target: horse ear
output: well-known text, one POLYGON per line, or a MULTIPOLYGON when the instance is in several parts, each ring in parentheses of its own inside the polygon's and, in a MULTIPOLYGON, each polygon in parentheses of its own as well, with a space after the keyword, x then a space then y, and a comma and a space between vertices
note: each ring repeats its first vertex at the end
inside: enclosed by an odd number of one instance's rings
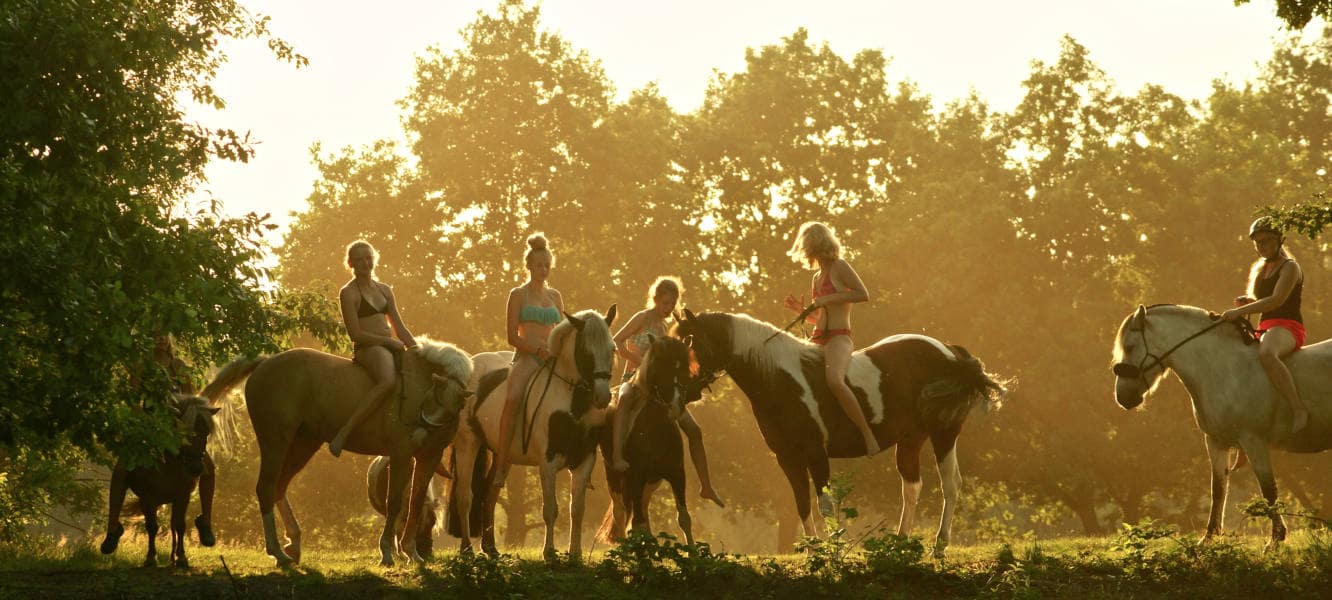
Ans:
POLYGON ((617 305, 613 303, 607 311, 605 319, 607 323, 608 327, 613 324, 617 315, 617 305))
POLYGON ((672 316, 677 324, 683 322, 682 314, 678 311, 673 311, 672 316))
POLYGON ((695 314, 686 307, 683 311, 686 321, 694 321, 696 318, 695 314))
POLYGON ((1140 304, 1135 314, 1135 320, 1139 322, 1145 322, 1146 316, 1146 307, 1140 304))
POLYGON ((581 332, 585 324, 582 320, 566 312, 565 315, 566 319, 572 324, 577 331, 581 332))
POLYGON ((209 407, 205 410, 208 410, 210 414, 214 415, 218 414, 221 410, 221 409, 220 405, 219 407, 209 407))

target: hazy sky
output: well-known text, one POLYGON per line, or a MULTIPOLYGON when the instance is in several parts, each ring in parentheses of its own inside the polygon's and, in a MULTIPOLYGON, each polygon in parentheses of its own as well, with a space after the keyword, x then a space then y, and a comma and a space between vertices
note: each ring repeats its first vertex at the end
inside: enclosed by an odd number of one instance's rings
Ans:
MULTIPOLYGON (((1206 97, 1213 79, 1240 81, 1253 77, 1283 30, 1272 0, 1257 0, 1238 8, 1229 0, 1047 0, 958 2, 807 0, 729 1, 547 0, 541 4, 543 24, 602 63, 620 98, 654 80, 678 112, 695 110, 714 71, 733 72, 742 69, 745 48, 775 43, 803 25, 815 43, 825 41, 846 58, 865 48, 880 48, 889 58, 889 81, 912 80, 940 106, 975 89, 994 109, 1007 110, 1017 103, 1032 60, 1054 60, 1061 36, 1068 33, 1089 49, 1092 59, 1127 92, 1153 82, 1187 98, 1206 97)), ((311 62, 304 70, 274 60, 264 45, 253 41, 226 45, 230 60, 214 83, 229 107, 220 114, 198 108, 189 116, 210 126, 249 130, 260 143, 250 164, 213 163, 206 189, 222 200, 228 213, 271 212, 284 231, 291 211, 302 209, 316 174, 309 160, 309 145, 321 141, 326 151, 380 139, 402 137, 397 102, 412 84, 414 57, 432 44, 451 50, 460 47, 460 31, 480 10, 493 11, 499 0, 390 0, 375 3, 341 0, 244 0, 252 11, 272 16, 271 30, 291 43, 311 62)), ((1314 22, 1305 31, 1318 31, 1322 24, 1314 22)))

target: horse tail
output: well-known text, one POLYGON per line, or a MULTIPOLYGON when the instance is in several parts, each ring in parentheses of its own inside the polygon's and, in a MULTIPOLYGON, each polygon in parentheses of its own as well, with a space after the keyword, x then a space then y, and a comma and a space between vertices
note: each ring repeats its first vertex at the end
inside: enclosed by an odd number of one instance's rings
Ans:
POLYGON ((387 490, 388 484, 386 476, 388 461, 386 457, 381 456, 375 458, 367 470, 367 492, 370 504, 375 511, 381 515, 387 515, 387 490))
POLYGON ((601 524, 595 535, 595 540, 608 544, 614 544, 618 542, 615 538, 615 529, 614 508, 613 503, 607 507, 605 515, 601 524))
MULTIPOLYGON (((473 536, 478 536, 485 526, 485 505, 490 489, 493 475, 489 467, 489 451, 484 448, 479 448, 476 455, 470 484, 472 488, 472 502, 468 517, 470 525, 469 529, 473 536)), ((462 533, 462 524, 455 500, 456 494, 449 493, 446 512, 446 532, 455 537, 460 537, 462 533)), ((456 451, 450 450, 450 471, 456 476, 458 472, 456 465, 456 451)), ((451 485, 469 485, 469 482, 461 482, 455 478, 451 485)))
POLYGON ((932 428, 943 429, 959 427, 973 408, 982 408, 987 412, 999 409, 1008 391, 1008 382, 987 371, 980 359, 974 356, 962 346, 948 345, 956 357, 949 374, 925 385, 920 392, 919 404, 921 416, 926 424, 932 428))
POLYGON ((240 358, 222 367, 211 382, 207 384, 200 395, 208 399, 211 405, 216 405, 236 386, 245 380, 259 364, 266 360, 267 356, 240 358))

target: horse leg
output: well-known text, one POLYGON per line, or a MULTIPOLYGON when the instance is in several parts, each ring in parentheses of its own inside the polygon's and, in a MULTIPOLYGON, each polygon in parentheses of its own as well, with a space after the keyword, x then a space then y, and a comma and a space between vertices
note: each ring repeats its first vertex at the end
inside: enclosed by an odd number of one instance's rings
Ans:
POLYGON ((572 477, 569 509, 571 526, 569 541, 569 554, 571 559, 578 561, 581 557, 581 538, 583 521, 585 513, 585 503, 588 484, 594 470, 595 462, 595 453, 589 453, 582 463, 571 471, 572 477))
POLYGON ((475 455, 479 450, 472 443, 461 443, 463 434, 459 433, 452 450, 453 471, 449 487, 450 498, 448 502, 449 509, 459 521, 458 535, 460 539, 459 554, 471 554, 473 550, 471 542, 470 517, 473 500, 473 483, 475 460, 475 455))
POLYGON ((687 544, 691 545, 695 543, 692 531, 692 521, 687 508, 686 480, 682 462, 671 467, 671 472, 668 477, 668 482, 672 489, 677 513, 677 522, 684 535, 687 544))
POLYGON ((212 521, 212 509, 216 483, 216 469, 215 464, 211 456, 205 454, 203 458, 204 470, 199 479, 198 485, 201 513, 194 522, 202 546, 211 547, 215 545, 216 539, 211 527, 212 521))
POLYGON ((808 469, 803 461, 788 454, 777 454, 778 462, 792 489, 796 506, 797 514, 801 521, 806 536, 813 537, 817 535, 817 531, 812 520, 808 469))
POLYGON ((902 506, 897 535, 908 535, 914 526, 915 513, 922 484, 919 460, 921 447, 923 443, 923 439, 906 439, 898 443, 896 451, 896 463, 902 483, 902 506))
POLYGON ((425 521, 421 515, 425 500, 432 478, 435 474, 435 468, 441 460, 444 448, 440 448, 416 457, 411 479, 411 492, 409 497, 408 508, 403 530, 403 550, 411 560, 422 564, 424 560, 417 548, 417 540, 420 534, 419 530, 425 521))
POLYGON ((273 510, 279 498, 277 494, 278 483, 283 471, 284 462, 291 443, 290 438, 271 439, 265 444, 266 435, 261 435, 259 429, 256 425, 256 435, 260 448, 260 466, 258 480, 256 484, 256 494, 264 530, 265 548, 267 554, 274 557, 279 567, 289 566, 295 561, 284 552, 277 537, 275 516, 273 510))
POLYGON ((627 531, 631 534, 643 531, 651 535, 650 527, 648 521, 647 507, 651 496, 641 473, 632 468, 626 472, 624 492, 626 507, 627 531))
POLYGON ((821 445, 808 458, 808 470, 813 482, 815 491, 818 496, 819 513, 825 517, 833 517, 835 509, 833 499, 828 488, 830 477, 830 463, 826 452, 821 445))
POLYGON ((99 551, 104 554, 111 554, 116 550, 119 541, 124 532, 124 528, 119 519, 127 488, 127 471, 118 460, 112 471, 109 494, 109 510, 107 524, 107 533, 99 551))
POLYGON ((148 541, 147 554, 143 566, 146 567, 152 567, 156 566, 156 547, 155 542, 159 529, 159 525, 157 519, 157 512, 158 506, 146 503, 140 498, 141 506, 143 511, 145 528, 147 533, 148 541))
POLYGON ((543 550, 543 555, 548 561, 556 558, 556 551, 554 545, 554 530, 556 521, 558 517, 558 508, 555 495, 556 491, 556 482, 557 468, 555 463, 550 461, 543 461, 539 469, 542 490, 543 508, 543 519, 545 527, 545 538, 543 550))
MULTIPOLYGON (((1277 488, 1267 445, 1263 441, 1250 438, 1242 438, 1240 442, 1241 448, 1248 456, 1257 478, 1263 495, 1270 507, 1277 499, 1277 488)), ((1270 549, 1285 540, 1287 529, 1282 516, 1274 513, 1272 520, 1271 539, 1266 549, 1270 549)))
POLYGON ((394 565, 393 557, 397 549, 396 542, 396 525, 398 517, 403 507, 403 492, 412 470, 411 455, 395 455, 390 457, 388 497, 386 503, 386 518, 384 528, 380 538, 381 566, 389 567, 394 565))
POLYGON ((189 564, 185 553, 186 519, 190 497, 186 495, 181 499, 177 500, 171 504, 171 521, 170 525, 172 545, 171 552, 171 560, 177 568, 188 568, 189 564))
POLYGON ((304 440, 298 439, 289 448, 276 488, 277 506, 282 517, 287 543, 283 545, 283 550, 294 562, 299 563, 301 556, 301 545, 302 531, 289 500, 286 496, 290 483, 298 472, 306 465, 322 444, 319 440, 304 440))
POLYGON ((1228 493, 1229 461, 1229 449, 1210 436, 1205 436, 1205 441, 1208 452, 1211 468, 1211 506, 1209 520, 1202 541, 1208 541, 1214 536, 1222 533, 1224 526, 1224 516, 1228 493))
POLYGON ((956 444, 957 430, 948 434, 932 437, 932 443, 936 459, 936 465, 940 479, 944 502, 934 547, 934 555, 936 559, 944 558, 946 549, 950 541, 952 520, 956 509, 960 484, 960 473, 956 453, 956 444))

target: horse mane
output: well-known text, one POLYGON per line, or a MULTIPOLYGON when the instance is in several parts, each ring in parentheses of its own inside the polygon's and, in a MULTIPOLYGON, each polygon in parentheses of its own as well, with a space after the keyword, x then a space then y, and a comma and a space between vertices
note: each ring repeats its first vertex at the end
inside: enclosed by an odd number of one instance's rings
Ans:
MULTIPOLYGON (((585 323, 584 334, 588 335, 590 340, 595 343, 604 343, 613 347, 610 331, 603 315, 592 309, 586 309, 572 315, 585 323)), ((548 337, 548 347, 557 354, 561 354, 563 345, 569 337, 576 329, 567 317, 554 327, 548 337)))
POLYGON ((432 339, 425 335, 420 335, 415 338, 420 347, 420 354, 428 362, 444 371, 447 375, 455 377, 461 381, 466 382, 470 380, 473 365, 469 355, 454 345, 449 343, 432 339))
POLYGON ((173 405, 180 415, 180 420, 184 423, 192 425, 199 418, 205 419, 208 427, 208 432, 210 436, 217 430, 211 412, 207 410, 210 406, 209 400, 204 396, 181 394, 174 394, 173 405))
POLYGON ((757 367, 762 373, 773 373, 776 369, 777 357, 786 354, 799 354, 818 351, 816 346, 770 324, 742 313, 724 314, 730 318, 731 349, 734 354, 743 357, 757 367))

